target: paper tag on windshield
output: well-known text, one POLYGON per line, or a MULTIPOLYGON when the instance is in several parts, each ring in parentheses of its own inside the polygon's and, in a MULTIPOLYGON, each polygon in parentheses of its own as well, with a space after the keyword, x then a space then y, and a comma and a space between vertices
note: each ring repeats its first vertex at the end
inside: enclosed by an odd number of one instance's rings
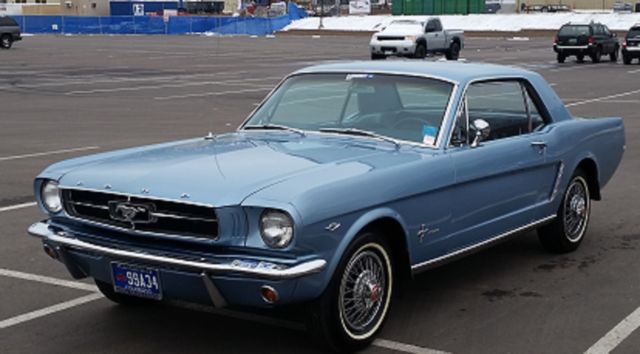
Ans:
POLYGON ((347 74, 346 77, 346 81, 350 81, 354 79, 370 79, 374 77, 374 75, 372 74, 347 74))
POLYGON ((435 141, 437 130, 435 127, 427 125, 423 125, 422 135, 423 137, 422 143, 426 145, 433 146, 435 145, 435 141))

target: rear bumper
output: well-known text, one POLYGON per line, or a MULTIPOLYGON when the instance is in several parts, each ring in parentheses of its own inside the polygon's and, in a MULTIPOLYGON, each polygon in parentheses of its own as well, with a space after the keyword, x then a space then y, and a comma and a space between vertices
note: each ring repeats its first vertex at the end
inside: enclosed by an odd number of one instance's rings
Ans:
POLYGON ((640 46, 638 47, 627 47, 622 49, 622 54, 629 57, 640 57, 640 46))
POLYGON ((160 271, 165 298, 214 304, 217 308, 229 304, 258 307, 268 307, 273 306, 264 302, 260 295, 260 288, 266 285, 277 290, 280 295, 280 299, 277 304, 282 304, 307 300, 304 295, 296 296, 295 291, 298 280, 316 275, 326 268, 326 261, 322 259, 307 260, 294 265, 270 261, 258 262, 246 262, 241 259, 227 260, 201 258, 197 260, 147 252, 141 250, 118 248, 93 243, 81 239, 71 231, 63 229, 45 222, 37 222, 29 227, 28 231, 30 235, 41 238, 45 246, 55 253, 55 258, 64 263, 71 274, 77 279, 88 276, 111 283, 110 263, 114 261, 130 263, 153 267, 160 271))
POLYGON ((568 56, 571 55, 588 55, 592 53, 594 47, 589 45, 577 46, 558 45, 554 45, 554 51, 557 53, 561 53, 568 56))

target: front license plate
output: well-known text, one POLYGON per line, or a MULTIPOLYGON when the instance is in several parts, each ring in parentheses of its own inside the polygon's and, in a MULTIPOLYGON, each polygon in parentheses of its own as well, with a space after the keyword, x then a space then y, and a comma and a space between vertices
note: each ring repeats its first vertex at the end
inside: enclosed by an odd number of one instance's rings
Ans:
POLYGON ((162 292, 158 270, 150 268, 134 265, 112 262, 111 267, 115 292, 134 296, 159 300, 162 299, 162 292))

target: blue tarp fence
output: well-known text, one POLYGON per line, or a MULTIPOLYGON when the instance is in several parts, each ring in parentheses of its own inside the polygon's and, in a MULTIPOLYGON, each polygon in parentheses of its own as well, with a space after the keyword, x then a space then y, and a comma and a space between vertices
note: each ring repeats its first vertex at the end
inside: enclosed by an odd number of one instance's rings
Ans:
POLYGON ((100 17, 78 16, 11 16, 20 24, 22 32, 38 34, 164 34, 172 35, 211 32, 223 34, 264 35, 270 34, 283 28, 296 19, 307 15, 294 6, 287 15, 269 18, 245 17, 171 16, 166 23, 163 17, 153 16, 114 16, 100 17))

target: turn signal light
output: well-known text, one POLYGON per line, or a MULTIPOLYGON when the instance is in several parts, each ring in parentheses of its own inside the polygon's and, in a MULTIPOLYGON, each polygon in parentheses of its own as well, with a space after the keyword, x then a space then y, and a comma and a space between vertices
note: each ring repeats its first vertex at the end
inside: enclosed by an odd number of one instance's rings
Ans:
POLYGON ((278 301, 279 297, 278 292, 273 288, 271 286, 263 285, 260 290, 261 295, 263 300, 268 303, 272 304, 278 301))
POLYGON ((589 45, 593 45, 594 44, 594 40, 593 37, 589 36, 591 37, 588 37, 588 43, 589 45))

